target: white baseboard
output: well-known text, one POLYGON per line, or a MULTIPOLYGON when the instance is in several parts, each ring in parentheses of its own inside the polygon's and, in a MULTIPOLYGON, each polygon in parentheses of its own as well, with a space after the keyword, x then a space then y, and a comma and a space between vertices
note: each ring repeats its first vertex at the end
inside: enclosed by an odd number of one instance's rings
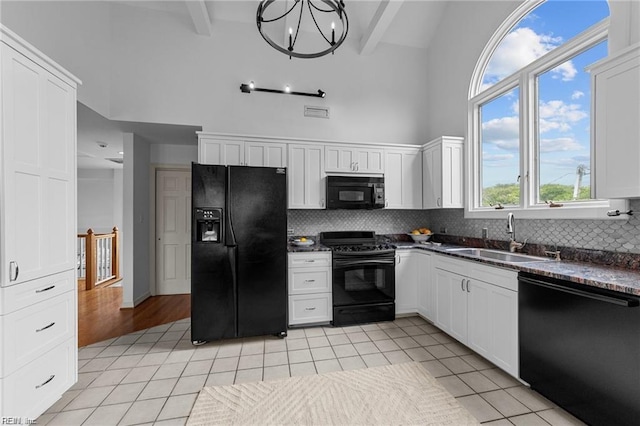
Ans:
POLYGON ((146 292, 146 293, 142 295, 132 302, 128 301, 123 301, 121 305, 121 309, 129 309, 134 308, 140 304, 145 300, 151 296, 150 292, 146 292))

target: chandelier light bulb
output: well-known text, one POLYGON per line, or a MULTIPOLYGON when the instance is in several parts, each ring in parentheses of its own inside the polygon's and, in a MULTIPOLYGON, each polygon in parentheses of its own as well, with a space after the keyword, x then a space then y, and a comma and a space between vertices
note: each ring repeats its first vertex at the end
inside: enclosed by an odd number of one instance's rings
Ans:
POLYGON ((255 89, 255 85, 254 81, 250 81, 249 86, 249 87, 251 90, 255 89))
POLYGON ((286 85, 285 87, 285 91, 286 93, 290 93, 291 91, 291 89, 289 85, 286 85))

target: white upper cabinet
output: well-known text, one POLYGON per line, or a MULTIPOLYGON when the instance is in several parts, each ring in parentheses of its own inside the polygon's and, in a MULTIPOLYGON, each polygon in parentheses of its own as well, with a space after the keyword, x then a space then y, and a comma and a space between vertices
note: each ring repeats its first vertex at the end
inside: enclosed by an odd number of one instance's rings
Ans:
POLYGON ((395 209, 422 209, 422 158, 419 148, 411 149, 396 148, 385 150, 385 207, 395 209))
POLYGON ((342 172, 355 173, 374 174, 383 173, 384 169, 383 150, 371 147, 363 147, 347 145, 341 146, 335 146, 327 145, 325 148, 325 171, 328 172, 338 173, 342 172))
POLYGON ((202 164, 233 165, 243 165, 244 161, 244 141, 228 141, 203 137, 199 134, 198 153, 198 162, 202 164))
POLYGON ((463 189, 463 158, 464 138, 443 136, 424 145, 423 158, 423 208, 427 209, 442 208, 464 208, 463 189))
POLYGON ((0 228, 2 265, 2 285, 11 285, 75 268, 76 263, 75 244, 76 188, 76 91, 75 82, 71 85, 5 44, 1 44, 2 52, 2 111, 1 168, 2 224, 0 228))
POLYGON ((595 156, 595 187, 595 196, 600 199, 613 198, 635 198, 640 197, 640 119, 640 43, 625 50, 596 64, 591 68, 594 115, 592 137, 595 156))
POLYGON ((203 134, 199 134, 198 151, 198 162, 204 164, 235 165, 242 165, 264 167, 286 167, 287 163, 287 151, 286 144, 266 141, 225 140, 216 138, 209 137, 203 134))
POLYGON ((276 167, 287 167, 287 146, 283 143, 275 143, 267 142, 263 143, 259 142, 252 142, 246 141, 244 148, 244 165, 251 166, 276 167))
POLYGON ((288 208, 293 209, 325 209, 326 189, 324 175, 324 147, 321 145, 303 145, 289 144, 288 149, 288 208))

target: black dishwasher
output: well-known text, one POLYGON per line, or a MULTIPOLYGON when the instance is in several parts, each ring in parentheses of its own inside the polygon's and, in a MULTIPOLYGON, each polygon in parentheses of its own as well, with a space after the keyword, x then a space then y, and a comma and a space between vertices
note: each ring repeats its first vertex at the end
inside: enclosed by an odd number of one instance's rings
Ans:
POLYGON ((520 376, 534 389, 588 424, 597 425, 640 425, 640 297, 536 275, 519 272, 519 310, 520 376))

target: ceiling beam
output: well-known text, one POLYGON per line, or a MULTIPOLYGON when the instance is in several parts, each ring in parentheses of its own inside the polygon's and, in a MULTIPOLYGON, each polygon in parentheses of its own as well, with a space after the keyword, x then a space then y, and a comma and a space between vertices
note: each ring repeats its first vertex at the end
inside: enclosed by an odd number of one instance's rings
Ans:
POLYGON ((192 20, 197 34, 207 36, 212 36, 212 29, 211 22, 206 5, 204 0, 185 0, 186 5, 190 16, 192 20))
POLYGON ((396 14, 402 5, 404 0, 382 0, 379 5, 377 10, 372 19, 367 30, 360 40, 360 55, 366 55, 371 54, 375 49, 393 20, 396 14))

